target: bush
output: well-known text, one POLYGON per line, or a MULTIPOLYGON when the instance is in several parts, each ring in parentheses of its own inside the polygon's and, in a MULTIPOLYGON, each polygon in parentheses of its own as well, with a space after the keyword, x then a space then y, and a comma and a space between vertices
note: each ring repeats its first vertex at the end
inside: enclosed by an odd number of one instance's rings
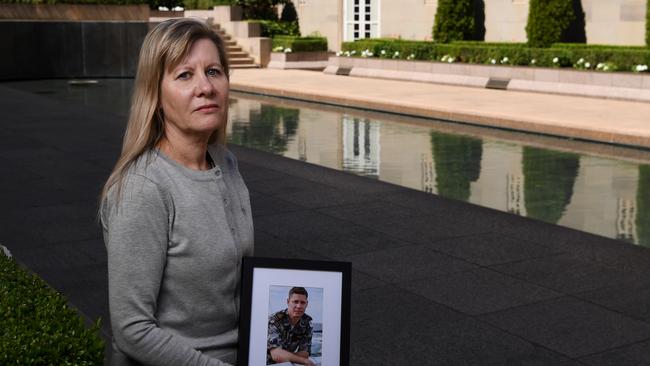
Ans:
POLYGON ((300 36, 299 28, 297 22, 284 22, 268 20, 255 20, 252 22, 259 22, 261 29, 261 36, 273 38, 281 35, 294 36, 300 36))
POLYGON ((563 44, 554 44, 548 48, 541 48, 531 47, 523 43, 488 43, 463 41, 444 44, 435 42, 380 39, 365 39, 352 42, 345 42, 342 47, 343 51, 354 52, 354 56, 361 56, 367 50, 375 57, 406 59, 483 64, 531 65, 543 67, 571 67, 577 64, 579 60, 584 59, 581 68, 595 69, 598 64, 607 64, 607 71, 619 70, 630 71, 637 65, 650 65, 650 49, 643 47, 599 46, 563 44), (589 67, 585 67, 585 63, 589 63, 589 67))
POLYGON ((236 0, 183 0, 183 5, 185 9, 200 10, 206 10, 211 9, 216 6, 227 5, 234 5, 236 2, 236 0))
POLYGON ((439 42, 446 43, 457 40, 465 40, 472 39, 475 34, 475 23, 473 7, 473 0, 439 0, 434 21, 433 34, 433 39, 439 42))
POLYGON ((530 5, 526 30, 528 44, 532 47, 548 47, 555 43, 562 41, 562 37, 576 17, 573 5, 572 0, 530 0, 530 5))
POLYGON ((284 6, 280 17, 280 21, 285 22, 297 22, 298 20, 298 16, 295 7, 292 2, 292 1, 289 0, 284 6))
POLYGON ((323 37, 300 37, 282 36, 278 36, 273 39, 272 48, 277 50, 280 46, 284 49, 290 48, 294 52, 308 52, 327 51, 328 49, 327 39, 323 37))
POLYGON ((276 6, 277 5, 283 2, 283 0, 237 0, 237 5, 242 6, 243 16, 244 19, 253 20, 267 20, 278 21, 276 6))
POLYGON ((98 335, 99 321, 90 329, 85 328, 83 321, 75 311, 66 305, 66 299, 47 285, 44 281, 20 268, 15 261, 6 257, 0 250, 0 365, 101 365, 103 361, 104 342, 98 335))

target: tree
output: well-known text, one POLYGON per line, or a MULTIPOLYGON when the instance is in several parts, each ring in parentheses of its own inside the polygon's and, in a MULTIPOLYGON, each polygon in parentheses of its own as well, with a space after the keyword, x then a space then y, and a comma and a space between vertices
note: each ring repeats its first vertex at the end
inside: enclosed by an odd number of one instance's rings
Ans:
POLYGON ((458 40, 469 40, 473 39, 476 33, 476 28, 474 10, 474 0, 439 0, 434 21, 433 34, 433 39, 438 42, 446 43, 458 40))
POLYGON ((432 150, 436 174, 436 185, 438 194, 445 197, 463 201, 468 201, 471 193, 471 182, 477 181, 480 175, 482 155, 482 140, 474 138, 435 132, 431 132, 431 138, 432 150))
POLYGON ((244 19, 259 20, 271 20, 278 21, 276 6, 285 2, 285 0, 237 0, 237 4, 242 7, 243 15, 244 19))
POLYGON ((298 16, 294 5, 292 1, 288 0, 290 1, 287 1, 282 10, 281 16, 280 17, 280 21, 287 22, 297 22, 298 20, 298 16))
POLYGON ((554 43, 562 41, 568 30, 571 24, 576 18, 574 7, 574 0, 530 0, 530 4, 526 31, 529 45, 533 47, 549 47, 554 43))

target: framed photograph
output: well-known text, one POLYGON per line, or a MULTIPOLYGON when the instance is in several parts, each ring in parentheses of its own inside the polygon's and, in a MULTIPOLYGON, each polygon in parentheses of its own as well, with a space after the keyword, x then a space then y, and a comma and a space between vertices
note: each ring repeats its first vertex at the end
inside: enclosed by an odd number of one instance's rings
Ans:
POLYGON ((263 366, 267 365, 288 366, 292 365, 345 366, 349 365, 350 331, 350 319, 351 263, 322 261, 252 257, 244 257, 242 267, 242 285, 240 316, 238 366, 263 366))

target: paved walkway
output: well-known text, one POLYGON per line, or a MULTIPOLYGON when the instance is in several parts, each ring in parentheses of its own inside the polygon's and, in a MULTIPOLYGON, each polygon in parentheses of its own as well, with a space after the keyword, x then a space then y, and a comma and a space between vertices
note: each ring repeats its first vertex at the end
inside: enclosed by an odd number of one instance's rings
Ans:
POLYGON ((566 137, 650 148, 650 104, 646 103, 509 91, 493 90, 412 82, 330 75, 318 72, 291 70, 250 69, 233 71, 231 82, 232 89, 337 104, 441 119, 566 137))
MULTIPOLYGON (((632 245, 536 221, 253 150, 232 146, 251 194, 254 215, 256 256, 341 260, 353 262, 351 365, 635 365, 650 364, 650 251, 632 245)), ((0 87, 0 167, 3 173, 0 183, 0 243, 8 247, 20 262, 40 275, 91 319, 104 318, 104 336, 109 338, 105 250, 95 217, 99 190, 119 153, 125 117, 0 87)), ((300 83, 288 77, 288 85, 300 83)))

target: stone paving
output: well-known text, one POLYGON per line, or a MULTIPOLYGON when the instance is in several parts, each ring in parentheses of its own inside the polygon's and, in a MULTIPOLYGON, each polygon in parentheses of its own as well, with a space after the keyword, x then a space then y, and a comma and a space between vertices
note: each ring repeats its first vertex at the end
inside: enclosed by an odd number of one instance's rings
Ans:
POLYGON ((231 88, 236 90, 274 95, 347 106, 352 106, 383 111, 456 121, 520 131, 525 131, 595 141, 650 148, 650 125, 647 121, 650 114, 650 104, 646 103, 513 91, 505 91, 415 82, 331 75, 310 71, 290 70, 252 69, 248 70, 234 70, 231 79, 231 88))
MULTIPOLYGON (((258 256, 352 261, 353 266, 351 344, 351 365, 637 365, 650 364, 650 251, 633 245, 468 204, 241 147, 230 146, 239 159, 240 169, 251 193, 256 234, 255 251, 258 256)), ((0 184, 0 241, 22 263, 67 296, 71 303, 90 319, 104 318, 103 335, 109 339, 106 272, 106 255, 96 217, 98 193, 119 153, 125 117, 0 86, 0 105, 4 112, 0 124, 0 166, 4 174, 0 184)))

